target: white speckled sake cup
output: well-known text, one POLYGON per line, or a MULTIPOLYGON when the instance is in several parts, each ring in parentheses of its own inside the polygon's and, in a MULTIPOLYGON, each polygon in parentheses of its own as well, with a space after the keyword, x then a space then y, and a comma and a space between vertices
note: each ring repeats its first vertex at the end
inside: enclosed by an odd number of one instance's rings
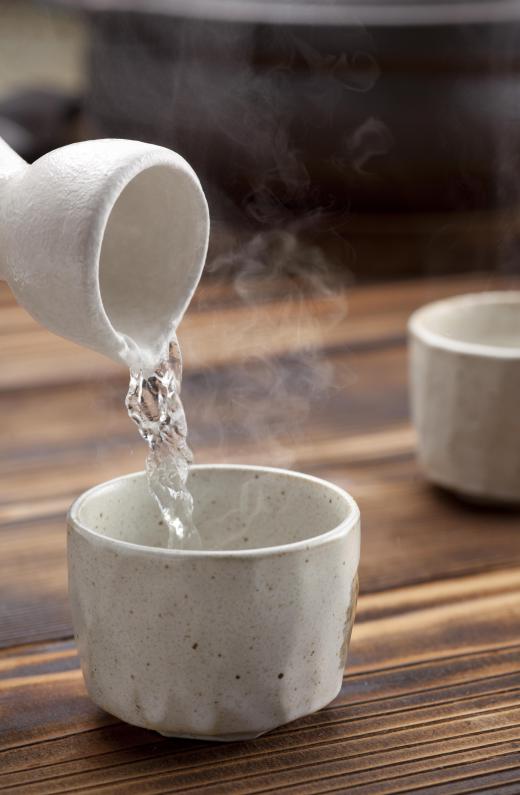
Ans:
POLYGON ((410 378, 412 413, 418 436, 418 460, 427 478, 434 483, 448 488, 467 498, 488 502, 520 503, 520 291, 500 291, 458 296, 427 305, 413 314, 409 322, 410 344, 410 378))
POLYGON ((197 466, 192 469, 189 485, 195 499, 195 521, 204 542, 200 551, 166 549, 165 529, 156 506, 149 493, 144 473, 130 475, 99 485, 79 497, 70 509, 68 534, 69 590, 75 632, 87 689, 94 702, 122 720, 172 736, 222 740, 250 738, 326 706, 340 690, 356 605, 360 536, 359 510, 353 499, 339 487, 314 477, 278 469, 242 466, 197 466))

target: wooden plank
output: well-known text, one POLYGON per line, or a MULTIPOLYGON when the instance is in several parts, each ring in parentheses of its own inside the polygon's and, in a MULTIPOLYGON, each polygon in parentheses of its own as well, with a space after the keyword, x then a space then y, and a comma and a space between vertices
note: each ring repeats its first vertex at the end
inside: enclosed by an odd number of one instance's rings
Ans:
MULTIPOLYGON (((342 350, 309 358, 303 356, 217 368, 201 373, 186 372, 183 386, 183 396, 189 420, 190 442, 196 456, 213 454, 241 456, 246 460, 273 455, 277 463, 294 457, 303 462, 326 456, 327 460, 344 460, 355 437, 364 432, 403 432, 410 451, 411 435, 402 427, 407 420, 406 354, 403 346, 353 352, 342 350)), ((10 471, 17 467, 16 460, 45 457, 47 463, 58 460, 64 451, 95 448, 99 450, 124 444, 130 449, 145 451, 124 409, 127 377, 108 381, 95 381, 0 393, 0 411, 6 426, 2 438, 5 467, 10 471)))
MULTIPOLYGON (((60 677, 65 681, 75 682, 74 688, 81 702, 80 709, 72 715, 64 711, 65 721, 57 725, 48 721, 48 714, 58 714, 60 694, 56 688, 41 689, 33 712, 19 714, 8 724, 3 724, 0 738, 1 772, 16 772, 39 766, 47 761, 48 754, 43 743, 54 742, 53 762, 71 761, 68 746, 70 738, 81 740, 85 752, 87 745, 92 750, 98 748, 99 735, 91 731, 109 724, 118 725, 118 735, 124 727, 141 736, 141 730, 127 727, 96 708, 90 701, 85 700, 76 652, 71 641, 41 646, 31 646, 0 653, 0 679, 3 704, 7 707, 17 698, 17 689, 28 693, 43 684, 51 685, 60 677), (28 750, 29 757, 16 753, 22 742, 28 750), (79 739, 83 730, 90 735, 79 739)), ((449 703, 467 695, 470 688, 477 696, 496 695, 516 690, 519 659, 516 647, 446 658, 404 666, 382 668, 376 671, 364 671, 362 660, 350 661, 342 692, 332 707, 321 711, 315 717, 309 716, 279 730, 288 733, 308 725, 318 726, 331 724, 329 709, 334 709, 338 718, 346 706, 344 717, 347 721, 383 700, 391 706, 397 698, 408 712, 434 704, 449 703)), ((150 732, 144 732, 144 738, 168 744, 165 740, 150 732)), ((354 637, 353 644, 359 658, 361 653, 358 641, 354 637)), ((397 712, 389 709, 387 719, 397 712)))
POLYGON ((520 646, 447 656, 371 669, 365 667, 364 638, 353 638, 353 658, 340 695, 331 706, 253 741, 225 745, 165 739, 156 734, 120 723, 95 707, 86 697, 73 648, 68 644, 10 652, 0 656, 0 705, 13 719, 0 735, 0 790, 8 795, 23 791, 25 795, 65 792, 135 793, 198 792, 247 793, 277 791, 326 793, 331 791, 404 792, 412 788, 474 779, 485 773, 492 784, 515 782, 518 774, 520 727, 519 686, 520 646))
MULTIPOLYGON (((298 292, 292 301, 282 286, 277 300, 264 302, 251 288, 251 299, 240 305, 211 306, 201 298, 199 306, 207 306, 203 311, 188 312, 182 324, 180 336, 187 368, 197 370, 241 361, 246 357, 268 357, 285 355, 306 349, 317 349, 341 345, 359 346, 376 345, 404 337, 407 318, 414 309, 424 303, 449 295, 467 291, 518 285, 518 279, 484 276, 407 282, 400 284, 398 289, 388 285, 353 288, 347 292, 341 290, 328 297, 302 296, 298 292)), ((0 316, 0 390, 18 389, 59 383, 67 384, 117 376, 123 369, 106 358, 53 335, 37 325, 22 308, 13 306, 1 308, 0 316)))
POLYGON ((362 517, 363 539, 362 560, 364 581, 369 591, 398 587, 399 583, 424 582, 431 578, 451 577, 520 562, 520 511, 513 509, 493 510, 465 502, 452 495, 425 482, 412 457, 358 466, 315 467, 314 471, 350 491, 359 503, 362 517))

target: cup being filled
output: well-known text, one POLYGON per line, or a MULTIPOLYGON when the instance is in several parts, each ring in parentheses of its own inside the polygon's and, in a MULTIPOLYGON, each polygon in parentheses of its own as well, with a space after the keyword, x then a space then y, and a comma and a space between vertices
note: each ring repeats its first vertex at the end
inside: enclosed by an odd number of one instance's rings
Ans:
POLYGON ((201 549, 169 548, 160 510, 149 489, 145 472, 124 476, 92 488, 76 500, 70 511, 68 532, 69 590, 74 626, 87 690, 96 704, 124 721, 172 736, 222 740, 250 738, 317 710, 334 700, 341 687, 357 599, 360 534, 359 508, 347 492, 325 480, 290 471, 260 467, 222 465, 191 467, 188 484, 194 500, 194 519, 201 541, 201 549))

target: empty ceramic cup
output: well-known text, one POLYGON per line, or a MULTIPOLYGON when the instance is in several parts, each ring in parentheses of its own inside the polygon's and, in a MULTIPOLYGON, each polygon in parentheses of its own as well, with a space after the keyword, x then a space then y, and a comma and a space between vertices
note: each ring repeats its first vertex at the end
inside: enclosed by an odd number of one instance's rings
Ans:
POLYGON ((143 473, 122 477, 93 488, 78 499, 70 509, 68 534, 69 590, 76 637, 88 693, 99 706, 127 722, 158 731, 166 735, 225 740, 253 737, 327 705, 340 690, 356 605, 360 534, 359 513, 356 503, 345 491, 323 480, 285 470, 240 466, 201 466, 192 468, 189 483, 195 502, 194 518, 203 542, 202 551, 167 549, 165 529, 143 473))
POLYGON ((466 497, 487 501, 520 502, 520 290, 463 295, 433 303, 422 308, 412 315, 409 323, 410 343, 410 374, 412 413, 418 436, 418 457, 426 477, 434 483, 451 489, 466 497))

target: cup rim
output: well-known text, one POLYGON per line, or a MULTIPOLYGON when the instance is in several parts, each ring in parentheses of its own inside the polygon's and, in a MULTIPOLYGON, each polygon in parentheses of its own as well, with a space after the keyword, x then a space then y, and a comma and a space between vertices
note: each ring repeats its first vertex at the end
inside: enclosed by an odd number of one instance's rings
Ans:
POLYGON ((518 346, 507 347, 455 339, 430 330, 424 325, 428 319, 447 308, 451 309, 463 306, 494 305, 499 304, 517 304, 520 312, 520 290, 488 291, 458 295, 432 302, 425 305, 413 312, 408 321, 408 332, 431 347, 452 352, 497 359, 514 360, 520 360, 520 341, 518 346))
POLYGON ((174 549, 137 544, 103 535, 79 521, 79 512, 84 502, 96 492, 128 479, 147 475, 143 470, 116 477, 96 485, 85 491, 74 500, 67 513, 67 524, 75 531, 87 538, 114 548, 123 548, 131 552, 148 555, 156 555, 169 557, 206 558, 248 558, 265 557, 318 547, 347 535, 356 527, 360 518, 360 510, 355 500, 346 490, 327 480, 293 470, 275 467, 235 464, 194 464, 190 469, 195 471, 214 470, 234 470, 274 473, 306 480, 334 491, 344 499, 350 508, 348 515, 337 525, 327 532, 298 541, 279 545, 249 549, 207 550, 174 549))

